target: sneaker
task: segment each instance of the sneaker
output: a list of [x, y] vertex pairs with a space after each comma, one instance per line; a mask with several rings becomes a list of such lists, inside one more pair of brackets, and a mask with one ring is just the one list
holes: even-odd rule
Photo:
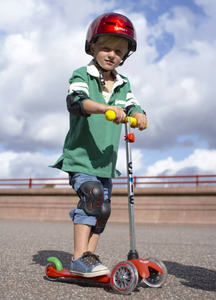
[[110, 271], [106, 266], [102, 265], [101, 261], [100, 261], [98, 256], [90, 252], [86, 252], [78, 258], [79, 259], [73, 260], [72, 258], [70, 271], [72, 274], [84, 277], [94, 277], [98, 276], [107, 275], [111, 272]]

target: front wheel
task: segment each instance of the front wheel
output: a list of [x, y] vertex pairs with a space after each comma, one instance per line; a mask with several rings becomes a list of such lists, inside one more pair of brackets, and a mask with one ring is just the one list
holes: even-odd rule
[[113, 268], [113, 269], [111, 273], [110, 280], [111, 285], [114, 291], [116, 291], [121, 294], [128, 294], [132, 292], [137, 286], [139, 278], [139, 276], [138, 272], [136, 268], [131, 262], [127, 261], [123, 261], [119, 263]]
[[167, 269], [164, 263], [163, 262], [153, 258], [149, 258], [145, 260], [155, 263], [163, 270], [163, 273], [161, 273], [152, 268], [149, 267], [150, 276], [147, 278], [143, 278], [142, 281], [147, 285], [150, 287], [154, 287], [156, 288], [160, 287], [165, 283], [167, 279], [168, 273]]

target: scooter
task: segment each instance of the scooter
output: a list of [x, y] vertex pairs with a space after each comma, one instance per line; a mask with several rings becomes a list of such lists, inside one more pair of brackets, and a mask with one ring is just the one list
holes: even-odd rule
[[[58, 278], [69, 278], [95, 281], [103, 283], [110, 284], [114, 291], [121, 294], [129, 294], [135, 290], [137, 286], [141, 281], [150, 287], [159, 288], [166, 282], [168, 274], [165, 264], [161, 261], [154, 258], [149, 258], [145, 259], [139, 258], [139, 255], [136, 249], [135, 224], [134, 205], [134, 194], [133, 173], [132, 162], [131, 145], [129, 145], [135, 141], [135, 135], [130, 132], [130, 127], [137, 128], [137, 120], [132, 117], [127, 117], [124, 121], [125, 125], [126, 156], [127, 170], [128, 201], [129, 219], [130, 241], [130, 249], [126, 261], [122, 261], [115, 265], [110, 275], [106, 275], [89, 278], [71, 274], [69, 270], [63, 268], [59, 259], [55, 257], [50, 257], [46, 260], [50, 263], [45, 270], [46, 277], [50, 280], [55, 280]], [[108, 110], [105, 115], [106, 119], [109, 121], [113, 121], [116, 116], [114, 110]]]

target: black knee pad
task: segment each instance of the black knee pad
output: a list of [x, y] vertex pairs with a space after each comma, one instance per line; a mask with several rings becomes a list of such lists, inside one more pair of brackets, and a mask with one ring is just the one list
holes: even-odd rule
[[111, 202], [109, 198], [108, 200], [104, 200], [104, 202], [102, 206], [101, 215], [98, 217], [96, 225], [91, 228], [91, 230], [93, 233], [100, 234], [104, 231], [106, 224], [110, 216], [111, 212], [111, 207], [110, 202]]
[[[78, 190], [77, 193], [81, 200], [79, 202], [77, 207], [84, 210], [87, 215], [99, 217], [101, 215], [102, 207], [102, 206], [104, 202], [104, 193], [102, 184], [99, 182], [93, 181], [89, 181], [83, 183]], [[83, 199], [82, 201], [82, 196], [85, 196], [85, 202]]]

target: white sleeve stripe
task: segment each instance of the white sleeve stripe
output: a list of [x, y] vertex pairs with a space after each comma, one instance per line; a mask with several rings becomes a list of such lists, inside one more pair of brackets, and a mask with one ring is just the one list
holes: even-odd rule
[[136, 99], [132, 93], [127, 93], [127, 101], [126, 106], [133, 105], [139, 105], [139, 103]]
[[127, 93], [127, 99], [133, 98], [134, 99], [135, 99], [134, 95], [131, 93]]
[[134, 99], [130, 99], [132, 100], [127, 101], [125, 105], [125, 107], [132, 105], [139, 105], [138, 101]]
[[89, 96], [89, 92], [88, 85], [86, 83], [82, 82], [74, 82], [76, 83], [72, 83], [69, 88], [68, 93], [70, 94], [73, 90], [77, 90], [81, 91], [80, 90], [84, 92]]

